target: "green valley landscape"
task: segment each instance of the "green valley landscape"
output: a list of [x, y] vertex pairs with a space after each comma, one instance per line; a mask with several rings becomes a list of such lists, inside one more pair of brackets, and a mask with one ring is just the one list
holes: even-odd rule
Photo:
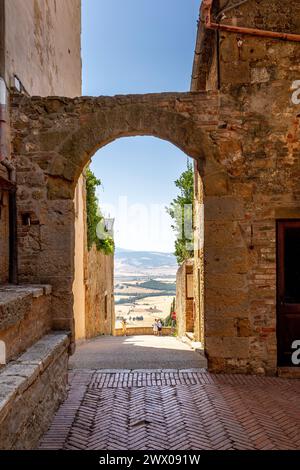
[[120, 327], [122, 319], [126, 319], [128, 326], [152, 326], [155, 318], [159, 318], [163, 320], [168, 317], [173, 299], [176, 295], [176, 277], [177, 265], [176, 258], [171, 253], [139, 252], [117, 249], [115, 256], [115, 305], [116, 327]]

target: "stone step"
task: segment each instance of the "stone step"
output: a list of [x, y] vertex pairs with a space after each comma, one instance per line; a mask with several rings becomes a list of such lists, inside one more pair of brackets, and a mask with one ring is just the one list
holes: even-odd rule
[[4, 450], [13, 449], [30, 449], [35, 446], [48, 425], [57, 407], [64, 398], [67, 382], [67, 370], [69, 337], [66, 332], [54, 332], [45, 336], [31, 347], [15, 361], [11, 362], [0, 371], [0, 448]]

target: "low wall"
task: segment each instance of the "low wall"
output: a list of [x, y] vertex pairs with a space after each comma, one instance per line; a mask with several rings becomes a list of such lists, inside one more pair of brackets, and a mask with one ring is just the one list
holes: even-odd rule
[[62, 332], [57, 332], [45, 336], [33, 346], [16, 361], [11, 363], [0, 372], [0, 450], [26, 450], [36, 448], [41, 437], [51, 422], [54, 414], [60, 404], [65, 398], [67, 382], [68, 351], [69, 341], [68, 335]]
[[[128, 327], [126, 330], [126, 336], [145, 335], [153, 335], [153, 328], [151, 327]], [[163, 327], [162, 332], [162, 336], [167, 336], [171, 335], [171, 327]], [[123, 330], [119, 328], [114, 330], [114, 336], [123, 336]]]
[[50, 311], [51, 305], [51, 286], [46, 285], [38, 286], [20, 286], [7, 285], [0, 287], [0, 341], [4, 341], [6, 348], [6, 362], [16, 358], [23, 352], [51, 330], [51, 315]]

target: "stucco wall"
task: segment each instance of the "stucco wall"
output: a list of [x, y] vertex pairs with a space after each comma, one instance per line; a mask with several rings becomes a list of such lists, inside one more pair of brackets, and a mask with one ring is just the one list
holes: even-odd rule
[[86, 205], [85, 190], [85, 179], [83, 175], [81, 175], [78, 181], [75, 191], [74, 205], [75, 211], [75, 249], [74, 264], [75, 268], [73, 288], [74, 300], [75, 339], [84, 339], [86, 326], [85, 321], [85, 278], [86, 244], [86, 210], [85, 203]]
[[5, 0], [5, 78], [8, 85], [12, 76], [17, 75], [28, 93], [41, 96], [56, 95], [73, 97], [81, 95], [81, 47], [80, 43], [81, 27], [81, 0]]
[[113, 278], [114, 268], [114, 260], [113, 255], [106, 255], [102, 252], [97, 250], [94, 244], [92, 248], [87, 254], [87, 264], [86, 269], [87, 273], [86, 288], [85, 313], [86, 331], [86, 337], [91, 338], [100, 335], [109, 335], [113, 333], [114, 325], [114, 298], [113, 294], [114, 290]]
[[94, 245], [90, 251], [87, 250], [86, 215], [86, 201], [85, 178], [83, 174], [79, 178], [75, 191], [74, 203], [75, 213], [75, 238], [74, 277], [73, 288], [74, 304], [75, 340], [90, 338], [103, 334], [108, 335], [112, 334], [114, 326], [114, 288], [113, 277], [114, 261], [113, 256], [108, 256], [101, 252], [97, 251]]

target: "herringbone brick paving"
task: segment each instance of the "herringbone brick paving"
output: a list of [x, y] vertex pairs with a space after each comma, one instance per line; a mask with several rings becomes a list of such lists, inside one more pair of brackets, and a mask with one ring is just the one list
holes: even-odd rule
[[233, 375], [212, 375], [204, 369], [192, 369], [190, 370], [163, 370], [111, 371], [75, 370], [70, 373], [70, 384], [68, 397], [58, 411], [50, 428], [43, 438], [40, 445], [40, 449], [115, 450], [151, 450], [254, 449], [300, 449], [300, 381], [287, 379]]

